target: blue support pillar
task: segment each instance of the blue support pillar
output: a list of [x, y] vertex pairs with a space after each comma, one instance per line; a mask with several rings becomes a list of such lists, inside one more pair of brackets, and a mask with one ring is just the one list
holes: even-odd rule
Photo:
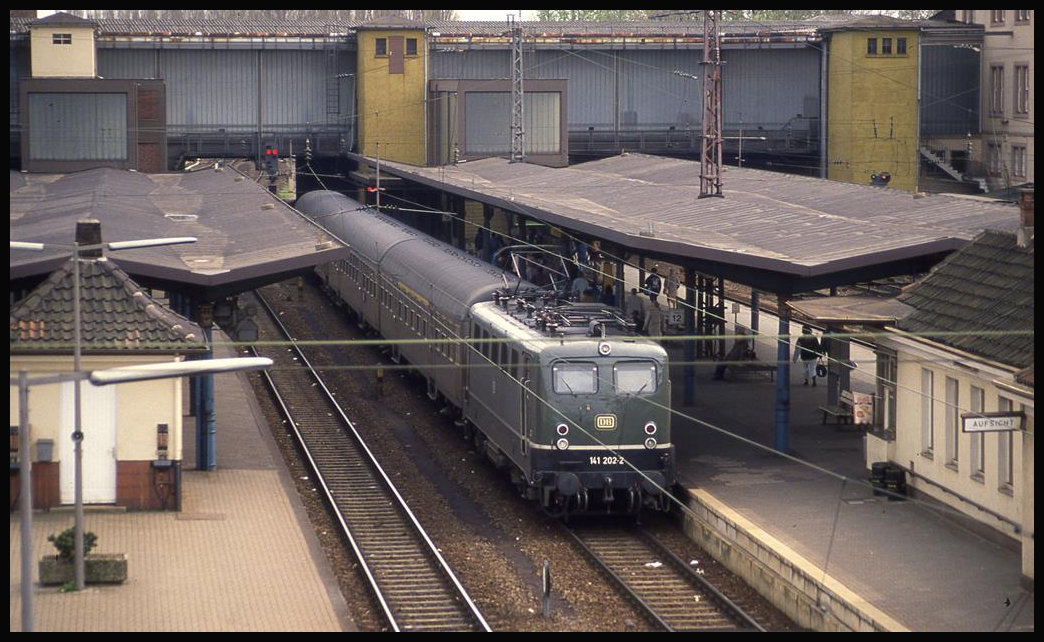
[[[216, 470], [216, 428], [214, 407], [215, 403], [214, 380], [212, 374], [198, 375], [200, 391], [200, 413], [198, 417], [199, 443], [205, 443], [205, 448], [198, 460], [199, 468], [209, 470]], [[208, 346], [212, 346], [212, 330], [210, 326], [202, 328]], [[211, 347], [203, 357], [207, 359], [213, 358], [213, 351]]]
[[790, 343], [788, 337], [790, 333], [790, 311], [787, 303], [788, 295], [778, 294], [778, 314], [779, 322], [778, 329], [779, 339], [777, 343], [777, 366], [775, 412], [774, 448], [781, 452], [787, 452], [789, 447], [790, 374]]

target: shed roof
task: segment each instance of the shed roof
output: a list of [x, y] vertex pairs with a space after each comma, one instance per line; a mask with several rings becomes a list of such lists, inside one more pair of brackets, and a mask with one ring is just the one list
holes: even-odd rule
[[[146, 174], [107, 167], [66, 174], [44, 174], [10, 173], [10, 240], [39, 242], [73, 247], [76, 222], [84, 217], [100, 220], [105, 242], [154, 238], [194, 236], [199, 240], [193, 244], [149, 248], [113, 253], [110, 259], [139, 281], [161, 281], [171, 288], [194, 289], [209, 301], [308, 270], [318, 264], [347, 257], [347, 252], [339, 242], [263, 188], [231, 170], [162, 174]], [[10, 278], [15, 279], [50, 273], [67, 259], [71, 250], [58, 248], [40, 252], [10, 252]]]
[[965, 247], [946, 258], [923, 279], [910, 286], [898, 299], [913, 308], [912, 312], [898, 323], [898, 327], [906, 332], [924, 334], [930, 339], [988, 359], [1020, 368], [1027, 368], [1034, 363], [1034, 254], [1032, 241], [1025, 249], [1018, 246], [1016, 235], [992, 230], [983, 233]]
[[[179, 315], [151, 297], [125, 273], [110, 261], [103, 258], [80, 260], [81, 342], [83, 354], [121, 352], [202, 352], [208, 348], [200, 326]], [[72, 353], [74, 343], [74, 263], [71, 257], [10, 311], [10, 351], [22, 354], [42, 352]]]
[[726, 168], [723, 198], [699, 198], [699, 162], [637, 154], [624, 155], [563, 168], [551, 168], [499, 159], [486, 159], [456, 166], [424, 168], [382, 161], [382, 171], [523, 214], [651, 256], [696, 265], [696, 269], [772, 292], [790, 293], [925, 270], [945, 254], [964, 245], [985, 228], [1016, 229], [1020, 216], [1015, 204], [966, 200], [940, 195], [915, 195], [895, 190], [743, 168]]

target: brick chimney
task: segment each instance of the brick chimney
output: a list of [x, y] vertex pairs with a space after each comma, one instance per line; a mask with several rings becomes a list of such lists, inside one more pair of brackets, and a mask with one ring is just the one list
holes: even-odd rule
[[1034, 191], [1031, 189], [1020, 189], [1020, 227], [1017, 236], [1018, 247], [1025, 248], [1032, 244], [1034, 235], [1033, 231], [1034, 223]]

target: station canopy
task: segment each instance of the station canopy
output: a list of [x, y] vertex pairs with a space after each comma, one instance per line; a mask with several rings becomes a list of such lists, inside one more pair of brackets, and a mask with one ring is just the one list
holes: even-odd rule
[[102, 242], [193, 236], [199, 240], [191, 244], [145, 248], [107, 253], [106, 257], [141, 284], [184, 292], [209, 302], [306, 272], [318, 264], [346, 258], [347, 252], [341, 243], [262, 187], [231, 169], [161, 174], [148, 174], [110, 168], [99, 168], [65, 174], [37, 174], [10, 171], [10, 238], [14, 241], [36, 242], [55, 245], [41, 252], [14, 250], [10, 251], [10, 280], [33, 279], [48, 275], [69, 259], [75, 242], [76, 222], [89, 217], [101, 221]]
[[[891, 189], [752, 169], [727, 167], [723, 174], [723, 197], [700, 198], [700, 163], [692, 161], [638, 154], [627, 154], [559, 169], [492, 158], [452, 166], [426, 168], [381, 161], [381, 172], [538, 219], [590, 239], [607, 241], [631, 253], [681, 265], [768, 292], [788, 294], [926, 271], [949, 253], [961, 247], [986, 228], [1013, 231], [1020, 225], [1017, 205], [988, 199], [934, 194], [915, 194]], [[372, 159], [355, 157], [370, 164]]]

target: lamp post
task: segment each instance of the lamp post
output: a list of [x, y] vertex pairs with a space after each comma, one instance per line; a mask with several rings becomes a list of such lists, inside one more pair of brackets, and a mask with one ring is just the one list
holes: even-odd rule
[[21, 541], [21, 597], [22, 631], [32, 631], [34, 627], [33, 613], [31, 532], [32, 528], [30, 435], [28, 402], [29, 386], [56, 383], [75, 382], [78, 387], [80, 381], [87, 379], [97, 386], [120, 383], [226, 372], [263, 369], [272, 365], [272, 359], [254, 357], [250, 358], [232, 358], [185, 362], [150, 364], [112, 368], [103, 370], [52, 375], [31, 378], [22, 370], [17, 378], [10, 378], [10, 385], [17, 385], [19, 392], [19, 438]]
[[[194, 243], [197, 239], [193, 237], [179, 237], [148, 239], [107, 243], [101, 243], [100, 223], [92, 218], [77, 222], [76, 243], [72, 246], [52, 243], [10, 242], [11, 249], [42, 251], [51, 248], [71, 249], [73, 253], [74, 374], [80, 374], [81, 342], [80, 261], [82, 251], [96, 252], [99, 257], [103, 248], [114, 251], [139, 248]], [[74, 386], [74, 429], [72, 435], [74, 446], [74, 483], [75, 523], [74, 527], [75, 567], [75, 588], [80, 591], [85, 587], [83, 486], [82, 481], [82, 427], [80, 377], [71, 379]]]

